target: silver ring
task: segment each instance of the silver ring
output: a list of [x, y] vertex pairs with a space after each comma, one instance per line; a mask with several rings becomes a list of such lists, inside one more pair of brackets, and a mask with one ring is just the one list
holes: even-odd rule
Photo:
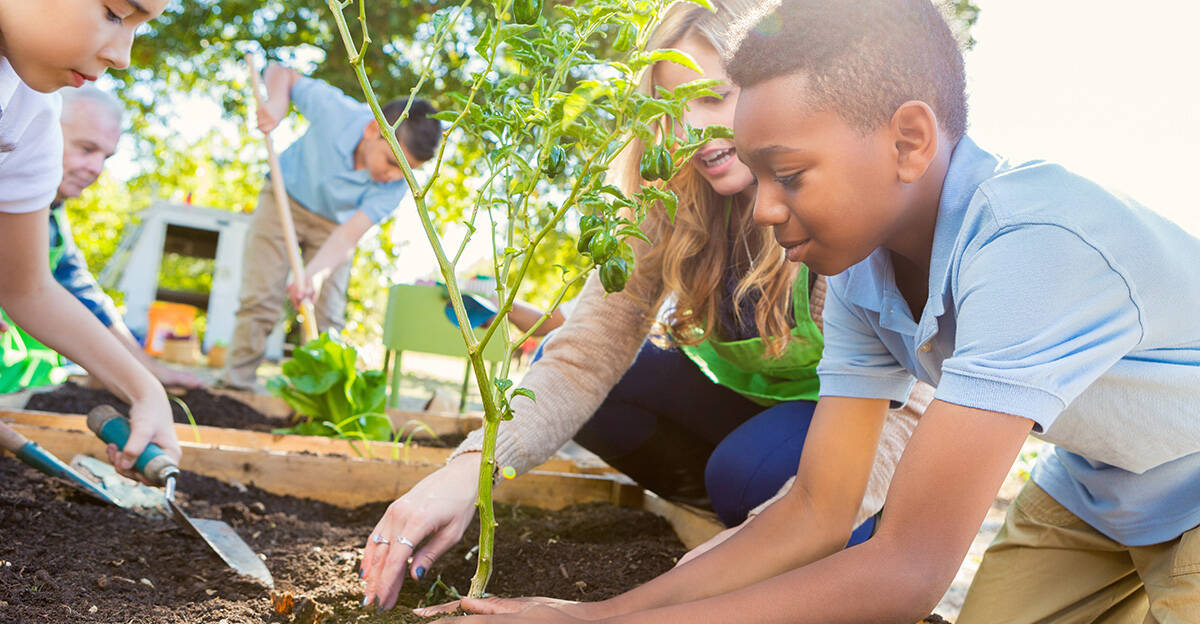
[[371, 538], [375, 544], [388, 544], [390, 543], [388, 539], [384, 538], [378, 534], [373, 534]]
[[409, 547], [411, 549], [415, 550], [415, 544], [414, 544], [406, 538], [402, 536], [397, 536], [395, 541], [399, 544], [402, 544]]

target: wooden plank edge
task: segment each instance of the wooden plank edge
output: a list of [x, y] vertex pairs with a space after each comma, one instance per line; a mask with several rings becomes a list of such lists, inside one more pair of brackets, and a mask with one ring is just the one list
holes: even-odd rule
[[[269, 433], [198, 425], [194, 431], [188, 424], [175, 424], [176, 435], [182, 441], [242, 449], [309, 453], [397, 461], [410, 464], [444, 465], [454, 449], [421, 446], [417, 439], [410, 444], [373, 441], [366, 442], [327, 437]], [[87, 432], [86, 417], [81, 415], [23, 410], [0, 409], [0, 419], [18, 424]], [[600, 474], [615, 472], [606, 466], [584, 466], [568, 459], [552, 458], [536, 468], [543, 471]]]
[[[268, 492], [318, 500], [345, 507], [395, 499], [440, 466], [429, 464], [407, 464], [376, 459], [239, 448], [181, 442], [184, 452], [180, 465], [181, 469], [227, 481], [254, 485]], [[619, 503], [639, 500], [640, 489], [611, 476], [535, 471], [497, 488], [497, 500], [554, 509], [581, 502], [605, 501]], [[11, 427], [66, 461], [78, 453], [104, 457], [104, 444], [89, 432], [13, 423]]]
[[652, 493], [646, 492], [642, 508], [664, 518], [670, 523], [684, 545], [690, 550], [704, 543], [721, 531], [725, 529], [724, 525], [719, 521], [714, 513], [697, 509], [693, 507], [670, 502]]

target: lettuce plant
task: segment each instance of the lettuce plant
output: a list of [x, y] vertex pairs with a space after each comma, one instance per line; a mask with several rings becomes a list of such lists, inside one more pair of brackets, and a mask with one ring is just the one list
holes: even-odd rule
[[387, 441], [394, 438], [391, 424], [385, 413], [386, 379], [383, 372], [378, 370], [357, 370], [357, 349], [341, 341], [337, 334], [326, 333], [294, 350], [291, 359], [282, 365], [282, 374], [269, 379], [266, 386], [272, 394], [286, 401], [301, 420], [292, 427], [278, 432]]

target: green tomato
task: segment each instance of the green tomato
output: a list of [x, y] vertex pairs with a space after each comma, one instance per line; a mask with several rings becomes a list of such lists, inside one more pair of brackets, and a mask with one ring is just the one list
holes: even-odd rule
[[600, 277], [601, 283], [607, 293], [613, 293], [623, 290], [628, 280], [630, 273], [629, 267], [624, 259], [619, 257], [614, 257], [607, 260], [600, 268]]
[[659, 178], [665, 181], [669, 180], [674, 174], [673, 158], [669, 150], [658, 146], [656, 157], [656, 172]]
[[613, 236], [601, 230], [596, 233], [594, 237], [590, 240], [589, 251], [593, 259], [596, 264], [603, 264], [611, 257], [617, 246], [617, 241]]
[[579, 223], [579, 228], [581, 232], [585, 232], [603, 225], [603, 221], [599, 216], [588, 214], [581, 216]]
[[595, 236], [602, 231], [600, 227], [595, 227], [581, 233], [577, 242], [577, 249], [580, 254], [586, 255], [590, 255], [590, 245]]
[[645, 150], [640, 161], [639, 172], [642, 178], [647, 181], [654, 181], [661, 178], [658, 167], [657, 146], [653, 146]]
[[514, 0], [512, 9], [513, 17], [513, 22], [519, 24], [532, 24], [536, 23], [542, 12], [542, 0]]
[[560, 145], [553, 145], [548, 151], [543, 154], [541, 165], [541, 171], [549, 178], [554, 178], [563, 172], [566, 162], [566, 152]]
[[602, 232], [603, 221], [600, 217], [593, 215], [585, 215], [581, 217], [579, 224], [580, 230], [580, 235], [577, 242], [577, 249], [580, 254], [586, 255], [590, 254], [590, 243], [597, 233]]

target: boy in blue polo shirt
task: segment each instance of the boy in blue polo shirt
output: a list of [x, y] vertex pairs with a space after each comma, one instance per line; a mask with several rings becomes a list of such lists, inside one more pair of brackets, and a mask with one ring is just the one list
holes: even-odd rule
[[[280, 317], [287, 297], [297, 306], [301, 300], [314, 300], [318, 330], [343, 327], [345, 300], [354, 250], [366, 230], [390, 217], [408, 191], [399, 163], [395, 160], [369, 107], [330, 85], [273, 62], [263, 72], [269, 101], [258, 109], [258, 128], [267, 133], [285, 117], [292, 102], [310, 123], [308, 130], [281, 154], [280, 163], [301, 250], [305, 261], [305, 274], [288, 282], [289, 264], [275, 201], [269, 183], [264, 185], [245, 246], [241, 298], [226, 368], [220, 382], [227, 386], [249, 388], [255, 385], [257, 368], [263, 358], [266, 338]], [[409, 166], [414, 169], [433, 157], [441, 136], [440, 122], [430, 116], [437, 111], [426, 101], [414, 100], [407, 119], [395, 131]], [[383, 106], [384, 117], [393, 125], [409, 103], [404, 97]]]
[[[1200, 623], [1200, 389], [1200, 241], [1135, 203], [1052, 164], [1003, 162], [966, 138], [965, 70], [956, 40], [930, 0], [781, 0], [754, 17], [727, 67], [739, 90], [734, 129], [736, 150], [757, 179], [755, 219], [772, 227], [788, 258], [830, 278], [824, 314], [826, 344], [819, 369], [821, 392], [792, 490], [726, 542], [643, 586], [607, 601], [559, 607], [586, 620], [661, 622], [911, 623], [927, 616], [950, 584], [1029, 432], [1055, 443], [1011, 507], [1004, 527], [984, 558], [957, 623], [964, 624], [1055, 622]], [[938, 388], [895, 472], [876, 534], [864, 543], [842, 551], [862, 494], [888, 404], [904, 400], [916, 377]], [[528, 606], [466, 600], [467, 609], [497, 611]]]

